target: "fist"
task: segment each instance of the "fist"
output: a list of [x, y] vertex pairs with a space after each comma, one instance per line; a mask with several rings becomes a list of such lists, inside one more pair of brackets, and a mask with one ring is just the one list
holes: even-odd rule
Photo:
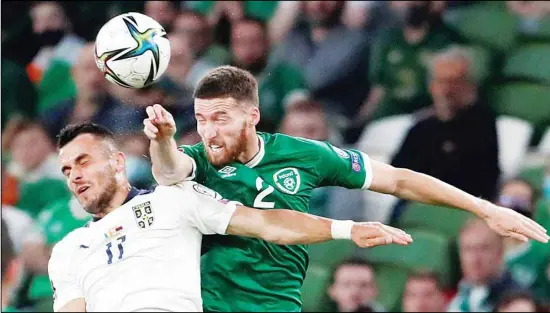
[[146, 107], [146, 111], [148, 116], [143, 122], [144, 126], [144, 132], [147, 137], [151, 140], [161, 141], [168, 140], [172, 138], [176, 132], [176, 127], [175, 122], [172, 115], [165, 109], [161, 105], [155, 104], [156, 105]]
[[374, 246], [391, 244], [393, 243], [401, 245], [407, 245], [412, 242], [412, 238], [410, 235], [399, 229], [376, 222], [364, 222], [360, 223], [357, 223], [352, 227], [351, 238], [355, 243], [358, 246], [362, 248], [374, 247]]

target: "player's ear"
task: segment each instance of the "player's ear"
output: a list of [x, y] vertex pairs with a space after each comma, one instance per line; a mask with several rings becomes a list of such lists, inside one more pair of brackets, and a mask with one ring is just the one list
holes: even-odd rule
[[260, 119], [260, 111], [258, 107], [256, 106], [251, 106], [249, 110], [250, 114], [248, 115], [249, 117], [249, 122], [251, 126], [255, 126], [259, 123]]
[[115, 162], [115, 168], [117, 173], [120, 173], [125, 171], [126, 163], [126, 159], [124, 153], [119, 151], [119, 152], [116, 153]]

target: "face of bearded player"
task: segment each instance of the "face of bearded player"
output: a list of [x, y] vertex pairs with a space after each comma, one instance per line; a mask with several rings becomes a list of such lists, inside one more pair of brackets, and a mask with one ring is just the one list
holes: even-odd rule
[[209, 162], [216, 167], [220, 167], [235, 161], [242, 161], [248, 153], [248, 140], [257, 140], [255, 133], [255, 125], [253, 115], [258, 113], [258, 108], [239, 103], [231, 97], [222, 97], [224, 98], [204, 99], [195, 98], [195, 113], [197, 121], [197, 130], [202, 140]]

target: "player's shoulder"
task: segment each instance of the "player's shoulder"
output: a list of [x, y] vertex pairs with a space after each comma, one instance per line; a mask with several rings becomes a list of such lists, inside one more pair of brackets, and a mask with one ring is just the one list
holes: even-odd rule
[[167, 186], [158, 186], [159, 192], [162, 193], [168, 193], [176, 195], [181, 195], [194, 196], [198, 194], [205, 195], [217, 199], [222, 199], [221, 195], [217, 192], [201, 184], [194, 181], [182, 181], [182, 182], [175, 184]]
[[266, 145], [266, 149], [273, 150], [269, 152], [279, 151], [284, 153], [301, 154], [307, 155], [313, 152], [326, 151], [330, 151], [330, 146], [329, 142], [316, 140], [300, 137], [292, 136], [280, 133], [258, 133], [263, 139]]
[[70, 232], [58, 242], [53, 246], [51, 255], [50, 260], [50, 264], [62, 263], [66, 263], [66, 261], [70, 260], [70, 256], [78, 249], [80, 249], [80, 244], [87, 242], [86, 239], [89, 233], [88, 224], [85, 225], [85, 226], [75, 229]]

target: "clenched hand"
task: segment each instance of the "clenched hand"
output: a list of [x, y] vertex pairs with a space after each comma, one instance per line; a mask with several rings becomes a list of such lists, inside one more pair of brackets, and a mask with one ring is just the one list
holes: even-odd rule
[[144, 126], [144, 132], [150, 140], [162, 141], [167, 140], [172, 138], [176, 132], [176, 125], [173, 116], [165, 109], [161, 105], [155, 104], [156, 105], [146, 107], [146, 111], [148, 116], [143, 122]]

